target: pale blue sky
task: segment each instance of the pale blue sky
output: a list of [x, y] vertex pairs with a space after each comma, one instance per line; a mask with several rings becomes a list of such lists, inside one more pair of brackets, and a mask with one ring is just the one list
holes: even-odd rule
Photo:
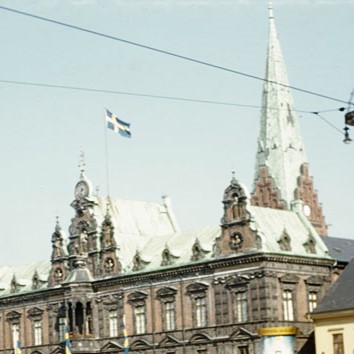
[[[182, 229], [196, 228], [219, 223], [223, 210], [221, 200], [234, 168], [238, 179], [252, 190], [259, 119], [259, 109], [186, 102], [5, 84], [0, 82], [0, 102], [2, 181], [0, 231], [1, 244], [0, 264], [20, 264], [50, 258], [52, 234], [57, 214], [66, 233], [75, 211], [69, 206], [74, 197], [74, 187], [79, 177], [78, 161], [81, 148], [85, 151], [87, 175], [102, 194], [106, 194], [104, 150], [103, 108], [106, 107], [131, 124], [133, 138], [129, 140], [108, 132], [111, 197], [135, 200], [160, 201], [162, 194], [170, 195], [175, 213]], [[171, 96], [254, 105], [260, 105], [262, 88], [261, 82], [113, 41], [0, 10], [0, 80], [14, 80]], [[268, 30], [266, 0], [223, 1], [83, 0], [52, 1], [48, 0], [1, 0], [0, 6], [6, 6], [90, 29], [263, 77], [264, 73]], [[326, 1], [274, 0], [275, 19], [291, 85], [346, 100], [354, 88], [353, 1]], [[300, 113], [299, 120], [310, 168], [332, 236], [354, 238], [354, 220], [352, 216], [353, 182], [354, 176], [353, 145], [342, 144], [343, 137], [334, 129], [314, 115]], [[296, 109], [308, 111], [322, 111], [340, 108], [343, 104], [293, 91]], [[344, 127], [343, 112], [331, 112], [322, 115], [340, 130]]]

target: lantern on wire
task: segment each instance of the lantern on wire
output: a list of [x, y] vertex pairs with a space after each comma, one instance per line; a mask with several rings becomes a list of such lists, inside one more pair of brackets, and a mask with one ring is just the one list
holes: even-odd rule
[[346, 126], [343, 130], [345, 131], [344, 136], [345, 136], [343, 142], [346, 144], [350, 144], [350, 143], [352, 140], [349, 136], [348, 130], [350, 129], [347, 127]]
[[350, 111], [345, 114], [345, 124], [347, 125], [354, 126], [354, 111]]

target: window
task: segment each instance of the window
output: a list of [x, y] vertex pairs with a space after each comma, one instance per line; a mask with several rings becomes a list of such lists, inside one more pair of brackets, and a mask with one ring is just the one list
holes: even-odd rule
[[208, 285], [201, 283], [192, 283], [187, 288], [187, 293], [190, 297], [191, 303], [192, 316], [193, 326], [196, 327], [203, 327], [207, 325], [207, 295]]
[[249, 351], [248, 346], [242, 346], [238, 347], [238, 354], [249, 354]]
[[128, 302], [129, 302], [133, 309], [134, 320], [135, 332], [137, 334], [141, 334], [146, 333], [146, 304], [147, 294], [144, 292], [137, 291], [128, 295]]
[[169, 287], [165, 287], [157, 290], [157, 297], [159, 300], [161, 305], [162, 321], [162, 326], [164, 330], [169, 331], [176, 329], [176, 297], [177, 289]]
[[222, 282], [218, 280], [215, 280], [218, 282], [215, 287], [215, 315], [216, 323], [217, 325], [222, 324], [226, 324], [230, 322], [229, 317], [230, 319], [229, 312], [228, 293]]
[[34, 340], [34, 345], [42, 345], [42, 322], [38, 320], [37, 320], [33, 322], [33, 326]]
[[118, 316], [116, 311], [110, 311], [109, 314], [109, 331], [110, 337], [114, 337], [118, 336]]
[[195, 303], [196, 315], [196, 326], [198, 327], [202, 327], [206, 326], [207, 323], [206, 318], [206, 301], [205, 297], [203, 298], [197, 298]]
[[17, 346], [17, 343], [20, 339], [20, 327], [18, 323], [13, 323], [11, 326], [12, 336], [14, 348], [18, 347]]
[[58, 321], [59, 333], [59, 341], [64, 341], [65, 337], [65, 332], [66, 318], [64, 317], [59, 317]]
[[294, 319], [293, 300], [293, 294], [291, 290], [284, 290], [283, 292], [283, 296], [282, 300], [283, 304], [283, 317], [285, 321], [293, 321]]
[[145, 306], [136, 306], [134, 310], [135, 319], [136, 331], [137, 334], [141, 334], [146, 332], [146, 328], [145, 323], [146, 319], [145, 310]]
[[312, 312], [317, 306], [317, 292], [309, 292], [308, 297], [309, 312]]
[[344, 354], [344, 349], [343, 334], [333, 334], [333, 353], [336, 354]]
[[244, 322], [248, 320], [248, 304], [247, 293], [245, 292], [238, 292], [234, 294], [234, 301], [233, 305], [234, 319], [237, 322]]
[[174, 330], [176, 326], [175, 325], [176, 321], [175, 320], [175, 303], [173, 302], [168, 302], [166, 303], [165, 304], [165, 322], [166, 330]]

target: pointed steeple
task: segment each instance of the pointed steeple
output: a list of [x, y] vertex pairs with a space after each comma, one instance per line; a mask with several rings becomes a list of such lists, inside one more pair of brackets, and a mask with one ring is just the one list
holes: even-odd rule
[[310, 201], [316, 199], [316, 203], [312, 203], [310, 207], [316, 215], [316, 222], [322, 231], [316, 230], [321, 234], [326, 234], [326, 228], [321, 208], [317, 201], [317, 196], [311, 185], [311, 191], [305, 196], [300, 196], [299, 189], [303, 190], [300, 179], [307, 168], [307, 160], [294, 107], [293, 99], [289, 88], [288, 78], [275, 24], [272, 2], [269, 2], [269, 33], [265, 80], [263, 88], [262, 105], [256, 160], [254, 192], [253, 190], [251, 204], [281, 209], [290, 209], [294, 199], [301, 199], [308, 206]]

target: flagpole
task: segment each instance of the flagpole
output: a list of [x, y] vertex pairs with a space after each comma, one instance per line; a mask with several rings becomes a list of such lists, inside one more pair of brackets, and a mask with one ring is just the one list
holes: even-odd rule
[[110, 195], [109, 184], [109, 173], [108, 154], [108, 145], [107, 130], [106, 113], [106, 109], [105, 111], [104, 121], [105, 147], [105, 161], [106, 179], [106, 184], [107, 198], [107, 202], [108, 204], [108, 199]]

